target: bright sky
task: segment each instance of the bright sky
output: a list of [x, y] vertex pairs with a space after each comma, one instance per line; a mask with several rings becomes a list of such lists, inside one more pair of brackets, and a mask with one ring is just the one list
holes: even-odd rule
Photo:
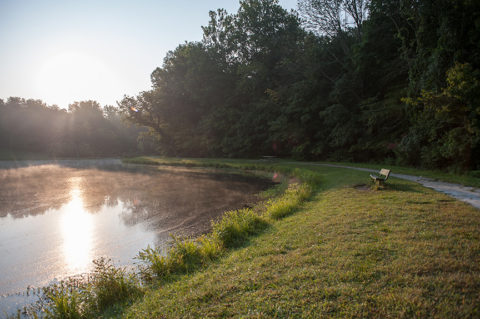
[[[166, 52], [172, 50], [185, 41], [196, 41], [202, 38], [201, 26], [209, 23], [208, 11], [224, 8], [230, 13], [236, 12], [239, 6], [238, 0], [138, 0], [134, 1], [112, 0], [0, 0], [0, 98], [5, 99], [11, 96], [40, 99], [50, 105], [55, 104], [65, 108], [74, 101], [94, 99], [104, 105], [116, 105], [115, 101], [120, 100], [124, 94], [133, 95], [150, 88], [150, 74], [156, 67], [161, 66]], [[280, 4], [288, 10], [296, 8], [297, 0], [279, 0]]]

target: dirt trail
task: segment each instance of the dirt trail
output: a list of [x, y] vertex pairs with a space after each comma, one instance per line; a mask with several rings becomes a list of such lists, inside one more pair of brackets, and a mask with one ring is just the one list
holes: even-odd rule
[[[391, 173], [391, 176], [394, 177], [419, 183], [424, 186], [446, 194], [457, 199], [468, 203], [475, 207], [480, 209], [480, 188], [469, 187], [458, 184], [444, 182], [438, 181], [425, 177], [401, 174]], [[310, 165], [314, 165], [330, 167], [345, 168], [369, 172], [377, 173], [379, 171], [372, 169], [355, 167], [339, 165], [314, 163], [307, 163]]]

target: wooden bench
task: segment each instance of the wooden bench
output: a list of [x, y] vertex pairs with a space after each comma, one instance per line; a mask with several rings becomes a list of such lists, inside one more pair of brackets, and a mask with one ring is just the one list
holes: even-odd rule
[[376, 175], [370, 174], [370, 176], [372, 180], [376, 185], [377, 187], [385, 185], [384, 184], [389, 176], [391, 171], [387, 169], [383, 169], [383, 168], [379, 171], [379, 175], [378, 176]]

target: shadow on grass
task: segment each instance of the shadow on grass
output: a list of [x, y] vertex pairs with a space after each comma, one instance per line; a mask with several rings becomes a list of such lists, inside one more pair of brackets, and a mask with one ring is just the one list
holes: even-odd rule
[[410, 184], [404, 183], [387, 183], [385, 187], [386, 190], [400, 191], [405, 192], [422, 193], [422, 192], [417, 185]]

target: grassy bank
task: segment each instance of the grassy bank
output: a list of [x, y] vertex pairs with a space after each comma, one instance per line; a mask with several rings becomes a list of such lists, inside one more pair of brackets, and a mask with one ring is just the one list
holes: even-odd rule
[[[35, 314], [42, 313], [48, 318], [91, 318], [106, 317], [119, 314], [130, 304], [150, 289], [184, 278], [184, 276], [206, 268], [232, 250], [245, 245], [253, 237], [265, 231], [277, 220], [294, 213], [305, 199], [310, 197], [313, 189], [319, 182], [317, 176], [310, 171], [283, 165], [276, 167], [259, 165], [253, 166], [239, 162], [234, 166], [226, 164], [203, 165], [227, 168], [221, 171], [241, 173], [240, 168], [244, 169], [243, 173], [274, 177], [280, 184], [262, 194], [264, 200], [252, 208], [246, 208], [227, 212], [218, 220], [212, 222], [212, 229], [210, 233], [198, 238], [175, 238], [166, 252], [157, 248], [148, 247], [140, 252], [137, 257], [141, 262], [134, 273], [122, 268], [116, 268], [109, 261], [102, 259], [95, 261], [95, 272], [85, 277], [77, 278], [44, 288], [41, 297], [41, 304], [29, 309], [35, 319]], [[143, 159], [143, 165], [149, 159]]]
[[[414, 317], [463, 318], [480, 316], [480, 211], [414, 183], [391, 178], [386, 189], [377, 192], [361, 185], [369, 182], [368, 173], [346, 169], [303, 165], [300, 170], [294, 164], [231, 160], [187, 160], [148, 158], [129, 159], [131, 163], [221, 167], [271, 171], [293, 176], [292, 186], [257, 208], [227, 213], [224, 219], [214, 224], [212, 233], [197, 240], [177, 240], [166, 257], [151, 249], [143, 252], [146, 265], [140, 272], [144, 284], [140, 288], [130, 280], [122, 291], [131, 290], [130, 294], [120, 295], [122, 303], [112, 302], [110, 297], [119, 289], [116, 283], [130, 277], [123, 274], [118, 278], [107, 272], [107, 278], [114, 277], [113, 283], [105, 279], [102, 284], [108, 294], [93, 293], [90, 298], [100, 295], [108, 302], [104, 308], [95, 308], [96, 314], [114, 318], [242, 317], [259, 318], [267, 317], [342, 318], [410, 318]], [[79, 309], [79, 318], [88, 316]], [[76, 316], [66, 315], [56, 317], [71, 318]]]
[[[276, 222], [262, 234], [251, 239], [248, 245], [234, 251], [204, 270], [148, 291], [143, 299], [125, 311], [127, 318], [190, 317], [285, 317], [392, 318], [415, 317], [459, 318], [480, 316], [480, 236], [478, 232], [480, 221], [479, 211], [467, 205], [413, 183], [392, 178], [387, 189], [380, 191], [372, 191], [366, 188], [352, 186], [368, 182], [368, 176], [363, 172], [322, 167], [310, 167], [321, 182], [315, 188], [313, 198], [294, 214]], [[225, 165], [242, 165], [237, 161], [227, 161]], [[207, 165], [217, 165], [216, 161], [210, 160]], [[197, 165], [196, 161], [190, 161], [188, 165]]]

